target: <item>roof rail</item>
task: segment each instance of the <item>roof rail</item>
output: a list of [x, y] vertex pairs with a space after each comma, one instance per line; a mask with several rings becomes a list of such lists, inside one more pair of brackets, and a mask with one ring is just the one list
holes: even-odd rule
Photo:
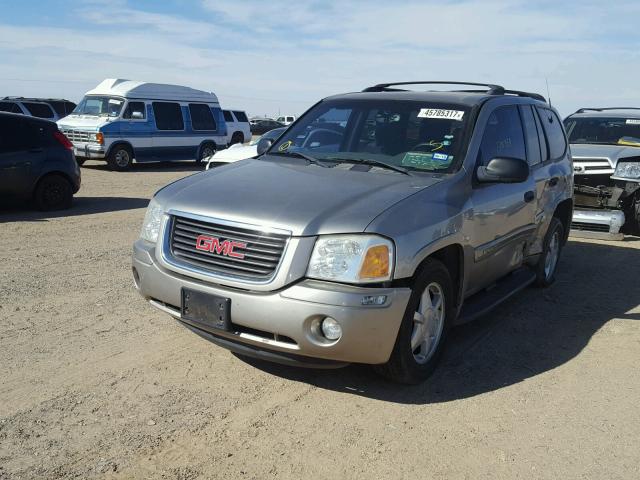
[[614, 110], [640, 110], [640, 108], [638, 107], [607, 107], [603, 108], [581, 108], [576, 111], [575, 114], [583, 113], [589, 111], [594, 111], [598, 112]]
[[59, 98], [44, 98], [34, 97], [12, 96], [6, 96], [1, 99], [4, 100], [18, 100], [39, 101], [66, 101], [68, 102], [70, 100]]
[[377, 92], [395, 90], [388, 88], [393, 86], [414, 85], [430, 85], [434, 84], [439, 85], [463, 85], [488, 87], [486, 93], [492, 95], [500, 95], [504, 94], [505, 88], [499, 85], [469, 82], [447, 81], [412, 81], [410, 82], [395, 82], [378, 84], [363, 90], [363, 92]]
[[546, 103], [547, 102], [546, 98], [539, 94], [513, 90], [507, 90], [501, 85], [470, 82], [446, 81], [416, 81], [412, 82], [399, 82], [378, 84], [363, 90], [363, 92], [399, 91], [403, 90], [391, 88], [389, 87], [408, 85], [430, 85], [434, 84], [438, 85], [457, 85], [476, 86], [487, 87], [487, 90], [459, 90], [463, 92], [474, 93], [485, 93], [489, 95], [516, 95], [522, 97], [529, 97]]

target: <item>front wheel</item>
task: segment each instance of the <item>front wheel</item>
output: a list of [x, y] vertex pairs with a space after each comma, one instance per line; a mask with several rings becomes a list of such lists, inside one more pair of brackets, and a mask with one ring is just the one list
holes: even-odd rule
[[562, 222], [557, 218], [553, 216], [543, 242], [543, 251], [536, 267], [536, 278], [535, 282], [537, 286], [542, 287], [550, 286], [554, 282], [557, 268], [562, 248], [562, 240], [564, 237], [564, 228]]
[[387, 378], [398, 383], [416, 384], [425, 380], [431, 375], [437, 364], [445, 343], [448, 330], [455, 315], [455, 306], [453, 284], [448, 270], [443, 263], [434, 259], [427, 259], [415, 281], [407, 308], [402, 321], [390, 359], [386, 364], [375, 367], [378, 372]]
[[112, 170], [120, 171], [124, 171], [129, 170], [133, 162], [133, 154], [131, 150], [128, 146], [124, 145], [117, 145], [112, 148], [107, 159], [107, 163]]
[[205, 143], [201, 148], [198, 156], [196, 160], [196, 164], [201, 164], [203, 161], [205, 159], [212, 156], [216, 153], [216, 149], [215, 144], [209, 143]]

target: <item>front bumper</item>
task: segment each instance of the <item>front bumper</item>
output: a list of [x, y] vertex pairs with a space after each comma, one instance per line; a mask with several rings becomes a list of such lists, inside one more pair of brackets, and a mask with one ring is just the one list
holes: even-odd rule
[[[133, 246], [134, 277], [138, 291], [153, 305], [182, 322], [197, 333], [220, 345], [233, 351], [278, 362], [318, 367], [350, 363], [382, 364], [389, 360], [410, 295], [409, 288], [365, 288], [311, 280], [305, 280], [274, 292], [259, 292], [230, 288], [177, 274], [160, 266], [155, 259], [155, 247], [139, 239]], [[180, 315], [181, 291], [185, 287], [231, 299], [231, 313], [232, 331], [228, 332], [185, 321]], [[319, 323], [328, 315], [340, 323], [343, 333], [339, 340], [330, 343], [319, 332]], [[362, 297], [385, 295], [387, 300], [381, 306], [362, 306]], [[322, 359], [316, 363], [309, 359]]]
[[81, 143], [73, 142], [73, 150], [76, 157], [83, 159], [105, 159], [105, 151], [104, 146], [96, 143], [95, 144], [89, 143]]
[[600, 210], [574, 209], [570, 235], [574, 237], [585, 238], [592, 238], [612, 240], [621, 240], [625, 237], [620, 231], [625, 222], [625, 216], [623, 212], [619, 210]]

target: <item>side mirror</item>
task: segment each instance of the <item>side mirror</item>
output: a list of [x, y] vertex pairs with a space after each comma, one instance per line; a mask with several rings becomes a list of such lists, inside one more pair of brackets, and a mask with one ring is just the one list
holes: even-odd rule
[[257, 148], [257, 154], [260, 155], [267, 151], [271, 146], [273, 143], [273, 139], [269, 138], [262, 138], [258, 141]]
[[480, 183], [518, 183], [525, 182], [529, 176], [529, 166], [527, 162], [523, 160], [514, 158], [505, 157], [503, 158], [494, 158], [485, 166], [478, 167], [477, 172], [477, 178]]
[[144, 117], [143, 113], [139, 111], [133, 111], [131, 114], [131, 119], [143, 119]]

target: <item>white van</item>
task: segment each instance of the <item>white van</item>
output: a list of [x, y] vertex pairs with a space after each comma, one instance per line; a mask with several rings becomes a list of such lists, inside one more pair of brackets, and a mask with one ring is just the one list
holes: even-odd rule
[[296, 117], [292, 115], [287, 115], [283, 116], [279, 116], [276, 120], [276, 121], [281, 123], [285, 125], [289, 125], [295, 121]]
[[113, 170], [125, 170], [134, 162], [184, 160], [194, 159], [199, 162], [215, 153], [217, 149], [226, 147], [227, 128], [216, 94], [182, 86], [150, 83], [120, 79], [106, 79], [94, 89], [89, 91], [71, 114], [57, 122], [60, 128], [73, 144], [76, 157], [81, 165], [87, 159], [105, 160]]

